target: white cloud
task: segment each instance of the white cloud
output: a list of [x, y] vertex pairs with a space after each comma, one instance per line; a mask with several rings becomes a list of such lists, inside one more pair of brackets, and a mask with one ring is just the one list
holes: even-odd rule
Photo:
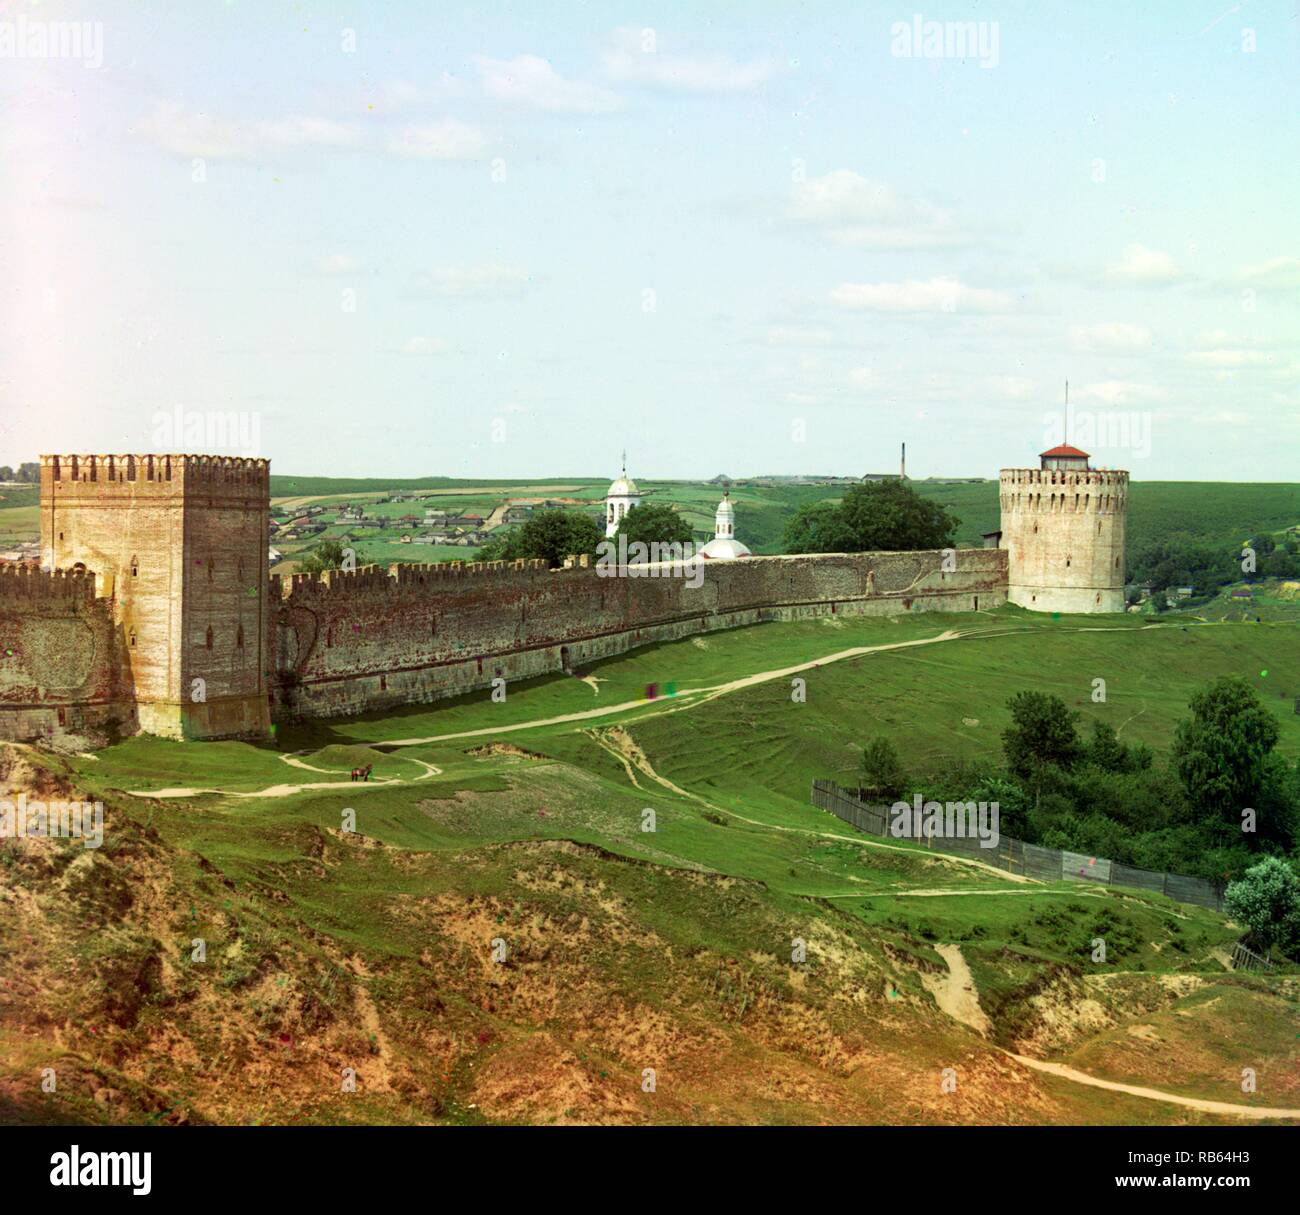
[[955, 279], [940, 277], [925, 281], [909, 280], [900, 283], [842, 284], [830, 293], [830, 302], [843, 309], [892, 313], [947, 313], [968, 312], [991, 313], [1009, 311], [1012, 306], [1011, 298], [1003, 293], [968, 286]]
[[1279, 257], [1257, 265], [1245, 267], [1236, 274], [1235, 279], [1239, 284], [1267, 289], [1287, 289], [1300, 287], [1300, 257]]
[[1108, 281], [1141, 285], [1164, 285], [1179, 282], [1186, 277], [1170, 254], [1150, 249], [1140, 244], [1131, 244], [1125, 250], [1120, 260], [1106, 268], [1105, 276]]
[[1156, 386], [1130, 381], [1110, 380], [1082, 386], [1076, 390], [1075, 399], [1079, 401], [1095, 401], [1110, 405], [1130, 405], [1152, 403], [1168, 399], [1168, 391]]
[[520, 55], [510, 60], [495, 59], [484, 56], [475, 56], [474, 61], [479, 70], [485, 90], [498, 99], [553, 112], [592, 114], [608, 112], [619, 106], [619, 98], [613, 92], [592, 84], [566, 79], [557, 73], [549, 61], [535, 55]]
[[388, 150], [398, 155], [415, 158], [464, 161], [480, 159], [487, 153], [488, 141], [484, 133], [477, 128], [454, 119], [445, 119], [435, 123], [407, 127], [390, 136], [387, 144]]
[[831, 330], [812, 328], [773, 327], [768, 330], [765, 339], [766, 344], [772, 346], [822, 346], [831, 344], [835, 338]]
[[1240, 368], [1272, 365], [1275, 361], [1275, 356], [1264, 351], [1227, 348], [1192, 351], [1187, 356], [1188, 361], [1204, 366], [1223, 368]]
[[403, 343], [399, 350], [403, 355], [424, 356], [440, 353], [447, 349], [447, 343], [442, 339], [424, 336], [413, 336]]
[[859, 247], [910, 249], [946, 247], [966, 243], [967, 238], [956, 227], [949, 212], [924, 201], [908, 199], [899, 195], [887, 185], [870, 181], [850, 170], [838, 170], [796, 185], [793, 191], [789, 214], [792, 219], [822, 228], [836, 243]]
[[765, 58], [740, 63], [723, 54], [689, 55], [670, 53], [660, 48], [658, 31], [629, 27], [623, 27], [614, 31], [603, 55], [604, 70], [613, 80], [669, 91], [708, 93], [750, 92], [779, 72], [779, 63]]
[[477, 297], [511, 295], [521, 293], [532, 281], [529, 272], [523, 267], [498, 264], [485, 264], [474, 266], [450, 266], [436, 267], [417, 276], [416, 284], [419, 289], [433, 295], [453, 297]]
[[1150, 351], [1153, 345], [1153, 335], [1147, 327], [1119, 322], [1113, 322], [1084, 326], [1073, 326], [1070, 331], [1070, 344], [1074, 350], [1085, 353], [1122, 354], [1138, 354]]
[[361, 144], [361, 134], [357, 126], [328, 119], [298, 116], [269, 121], [245, 121], [222, 119], [198, 112], [189, 112], [172, 103], [158, 103], [150, 114], [139, 123], [138, 132], [160, 149], [183, 156], [213, 159], [255, 159], [271, 151], [307, 146], [342, 148], [355, 148]]
[[1028, 377], [1006, 375], [986, 377], [985, 383], [988, 391], [996, 397], [1013, 401], [1033, 400], [1040, 395], [1040, 387], [1038, 382]]
[[878, 372], [872, 367], [864, 366], [850, 369], [845, 376], [847, 385], [852, 389], [859, 390], [867, 390], [874, 389], [880, 386], [881, 380]]
[[361, 263], [355, 258], [349, 255], [340, 253], [334, 253], [322, 258], [317, 261], [315, 268], [318, 274], [329, 276], [343, 276], [355, 273], [361, 269]]

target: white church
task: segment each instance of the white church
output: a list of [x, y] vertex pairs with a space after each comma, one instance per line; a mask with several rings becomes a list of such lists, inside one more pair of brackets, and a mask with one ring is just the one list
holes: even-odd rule
[[[731, 560], [751, 556], [750, 550], [735, 538], [735, 511], [729, 497], [729, 491], [724, 491], [723, 497], [715, 512], [715, 537], [698, 550], [698, 557], [709, 560]], [[629, 511], [640, 505], [643, 498], [636, 484], [628, 475], [625, 456], [621, 473], [610, 485], [605, 501], [606, 538], [612, 537]]]

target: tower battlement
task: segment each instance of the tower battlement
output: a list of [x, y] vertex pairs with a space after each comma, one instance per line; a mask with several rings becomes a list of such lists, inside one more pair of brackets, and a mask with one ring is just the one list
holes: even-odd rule
[[289, 598], [298, 594], [319, 596], [357, 594], [371, 591], [440, 593], [450, 587], [467, 581], [514, 580], [522, 574], [525, 578], [544, 577], [562, 572], [551, 568], [545, 559], [518, 559], [486, 562], [460, 562], [377, 565], [364, 565], [352, 570], [336, 570], [278, 576], [280, 599]]
[[0, 563], [0, 599], [34, 604], [39, 601], [88, 602], [95, 598], [96, 579], [94, 574], [82, 568], [47, 570], [25, 563]]
[[129, 453], [125, 454], [53, 454], [40, 456], [42, 492], [84, 495], [90, 493], [112, 496], [121, 494], [163, 496], [199, 489], [208, 494], [269, 496], [269, 461], [264, 459], [186, 454]]
[[1129, 480], [1129, 472], [1120, 470], [1094, 471], [1070, 471], [1039, 469], [1002, 469], [999, 480], [1000, 504], [1003, 512], [1090, 512], [1096, 515], [1126, 511]]

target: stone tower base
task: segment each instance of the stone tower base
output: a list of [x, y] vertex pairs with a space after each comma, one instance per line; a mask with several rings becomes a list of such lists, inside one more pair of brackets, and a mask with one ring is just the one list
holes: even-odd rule
[[1009, 584], [1007, 597], [1008, 601], [1032, 611], [1071, 614], [1089, 614], [1126, 611], [1123, 589], [1116, 588], [1055, 588]]

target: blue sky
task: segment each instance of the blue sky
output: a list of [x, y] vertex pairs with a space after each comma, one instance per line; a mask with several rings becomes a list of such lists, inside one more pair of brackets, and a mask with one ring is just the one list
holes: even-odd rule
[[[995, 475], [1047, 446], [1068, 378], [1078, 439], [1103, 463], [1148, 479], [1295, 480], [1300, 443], [1300, 20], [1294, 3], [1006, 4], [484, 4], [20, 3], [0, 3], [0, 463], [48, 451], [156, 450], [163, 417], [238, 414], [275, 471], [343, 475], [556, 476], [615, 472], [622, 447], [638, 477], [889, 471], [906, 439], [912, 475]], [[20, 55], [3, 37], [59, 20], [97, 23], [79, 58]], [[915, 16], [938, 25], [937, 54], [903, 55]], [[984, 48], [944, 43], [944, 22], [978, 22]]]

